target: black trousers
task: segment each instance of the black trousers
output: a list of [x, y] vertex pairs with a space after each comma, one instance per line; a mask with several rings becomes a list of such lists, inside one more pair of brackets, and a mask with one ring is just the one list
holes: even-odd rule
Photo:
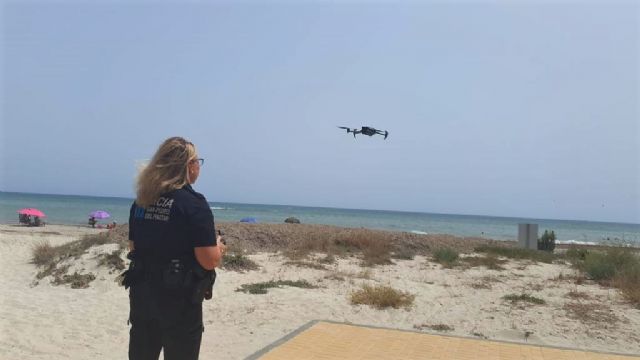
[[164, 360], [198, 360], [202, 335], [204, 329], [202, 319], [202, 304], [193, 304], [190, 299], [191, 290], [187, 289], [166, 290], [161, 285], [146, 281], [130, 286], [130, 327], [129, 360], [157, 360], [162, 348], [164, 352]]

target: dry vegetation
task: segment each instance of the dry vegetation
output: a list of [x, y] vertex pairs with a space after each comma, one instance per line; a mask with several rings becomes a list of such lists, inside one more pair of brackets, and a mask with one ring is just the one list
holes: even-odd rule
[[296, 267], [309, 268], [319, 270], [327, 270], [327, 268], [325, 265], [314, 262], [308, 261], [297, 260], [293, 260], [291, 261], [287, 261], [283, 263], [283, 265], [298, 266]]
[[372, 306], [378, 309], [384, 309], [389, 307], [396, 308], [404, 307], [407, 308], [411, 306], [415, 298], [415, 295], [400, 291], [387, 286], [375, 286], [363, 285], [362, 289], [352, 292], [350, 297], [351, 303], [355, 305], [359, 304]]
[[590, 303], [578, 301], [575, 301], [564, 304], [564, 309], [569, 317], [578, 320], [586, 325], [595, 326], [593, 325], [602, 326], [614, 326], [620, 320], [607, 305], [600, 303]]
[[[447, 267], [453, 267], [463, 270], [470, 267], [482, 266], [494, 270], [503, 270], [506, 259], [527, 260], [533, 263], [571, 262], [580, 274], [567, 276], [559, 274], [556, 281], [571, 280], [580, 285], [586, 277], [606, 286], [619, 288], [628, 301], [640, 308], [640, 262], [637, 249], [619, 248], [570, 248], [561, 256], [547, 252], [515, 248], [514, 243], [475, 238], [463, 238], [446, 235], [421, 235], [403, 232], [347, 228], [323, 225], [295, 224], [263, 224], [220, 223], [216, 226], [224, 231], [230, 252], [223, 259], [224, 269], [234, 271], [248, 271], [258, 269], [258, 265], [246, 255], [256, 252], [279, 252], [291, 259], [285, 265], [306, 267], [322, 270], [330, 270], [329, 265], [334, 264], [337, 258], [357, 257], [365, 267], [391, 264], [393, 259], [410, 259], [417, 255], [429, 257]], [[111, 243], [119, 244], [120, 251], [102, 255], [99, 262], [115, 271], [123, 269], [125, 265], [121, 258], [127, 243], [129, 228], [125, 225], [121, 225], [112, 230], [86, 237], [54, 248], [44, 241], [33, 248], [32, 262], [39, 268], [37, 280], [51, 275], [54, 283], [70, 283], [80, 287], [92, 280], [90, 274], [78, 274], [66, 275], [68, 268], [58, 265], [66, 259], [78, 258], [93, 246]], [[376, 297], [384, 293], [383, 289], [370, 288], [355, 298], [359, 301], [379, 301]], [[507, 300], [514, 302], [534, 302], [545, 301], [526, 294], [511, 294]], [[494, 280], [482, 279], [470, 286], [480, 289], [490, 289]], [[335, 273], [324, 278], [340, 279], [358, 277], [353, 274]], [[571, 298], [580, 298], [581, 294], [571, 294]], [[368, 296], [375, 300], [363, 300], [362, 296]], [[393, 294], [389, 292], [383, 299]], [[400, 299], [408, 300], [408, 296]]]
[[125, 269], [125, 263], [121, 256], [122, 250], [116, 250], [109, 254], [101, 254], [99, 260], [98, 265], [105, 266], [113, 271], [120, 271]]
[[[126, 240], [128, 235], [126, 226], [121, 226], [111, 231], [91, 235], [87, 235], [78, 240], [54, 247], [47, 242], [41, 242], [34, 246], [32, 250], [32, 262], [40, 269], [35, 278], [39, 280], [52, 275], [52, 283], [56, 285], [65, 284], [71, 284], [71, 288], [86, 288], [90, 282], [95, 279], [95, 275], [91, 274], [81, 274], [75, 273], [70, 275], [66, 274], [69, 267], [60, 265], [64, 260], [71, 259], [77, 259], [88, 251], [91, 247], [111, 243], [119, 244], [121, 250], [100, 259], [101, 264], [116, 268], [121, 265], [115, 257], [119, 258], [119, 254], [126, 248], [127, 244]], [[124, 268], [123, 262], [121, 267]]]
[[517, 303], [521, 302], [530, 303], [534, 304], [541, 305], [546, 303], [545, 300], [535, 297], [529, 294], [522, 293], [520, 294], [509, 294], [502, 297], [504, 300], [508, 300], [512, 303]]
[[591, 296], [589, 294], [575, 290], [572, 290], [566, 294], [565, 297], [576, 300], [587, 300], [591, 299]]
[[270, 252], [282, 252], [293, 260], [303, 259], [314, 253], [321, 253], [336, 257], [347, 256], [358, 256], [362, 258], [364, 263], [369, 265], [386, 264], [392, 259], [410, 259], [417, 255], [427, 256], [439, 249], [448, 248], [461, 253], [471, 253], [475, 247], [484, 245], [495, 246], [513, 246], [507, 242], [476, 238], [466, 238], [447, 235], [422, 235], [405, 232], [395, 232], [380, 230], [347, 228], [325, 225], [301, 224], [256, 224], [234, 223], [217, 223], [217, 228], [224, 230], [227, 241], [230, 246], [235, 246], [250, 253], [261, 251]]
[[490, 270], [496, 270], [501, 271], [506, 269], [502, 265], [507, 264], [507, 260], [498, 258], [497, 256], [491, 254], [486, 256], [470, 256], [462, 258], [466, 265], [470, 267], [478, 267], [480, 266], [485, 267]]
[[507, 246], [485, 245], [475, 247], [474, 252], [484, 253], [495, 256], [499, 256], [512, 259], [523, 260], [528, 260], [535, 262], [551, 263], [559, 257], [550, 252], [533, 250]]
[[471, 284], [471, 287], [475, 289], [490, 289], [492, 288], [494, 283], [496, 283], [503, 282], [494, 276], [483, 276]]
[[435, 331], [444, 332], [453, 331], [454, 329], [453, 327], [445, 324], [435, 324], [431, 325], [427, 324], [422, 324], [420, 325], [414, 325], [414, 329], [421, 330], [426, 329], [430, 329]]

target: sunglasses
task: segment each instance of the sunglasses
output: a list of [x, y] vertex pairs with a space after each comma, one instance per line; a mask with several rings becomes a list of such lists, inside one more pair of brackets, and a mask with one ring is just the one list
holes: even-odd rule
[[198, 163], [201, 167], [204, 163], [204, 160], [206, 159], [200, 158], [196, 158], [198, 159], [194, 159], [191, 161], [198, 162]]

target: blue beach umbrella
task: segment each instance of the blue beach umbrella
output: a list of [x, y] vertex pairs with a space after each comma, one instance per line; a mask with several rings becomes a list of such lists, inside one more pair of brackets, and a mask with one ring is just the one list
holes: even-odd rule
[[98, 210], [91, 212], [88, 217], [92, 217], [96, 219], [105, 219], [110, 217], [110, 215], [108, 212], [100, 210]]
[[252, 217], [245, 217], [240, 220], [240, 222], [249, 223], [257, 223], [257, 219]]

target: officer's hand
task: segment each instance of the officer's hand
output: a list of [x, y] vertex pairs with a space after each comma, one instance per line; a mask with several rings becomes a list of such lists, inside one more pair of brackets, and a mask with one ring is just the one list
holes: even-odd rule
[[217, 245], [219, 249], [221, 256], [225, 254], [223, 253], [226, 253], [226, 247], [224, 239], [223, 240], [222, 236], [218, 235], [216, 238], [217, 242]]
[[222, 236], [225, 235], [224, 231], [222, 230], [218, 230], [217, 233], [217, 242], [226, 245], [226, 242]]

